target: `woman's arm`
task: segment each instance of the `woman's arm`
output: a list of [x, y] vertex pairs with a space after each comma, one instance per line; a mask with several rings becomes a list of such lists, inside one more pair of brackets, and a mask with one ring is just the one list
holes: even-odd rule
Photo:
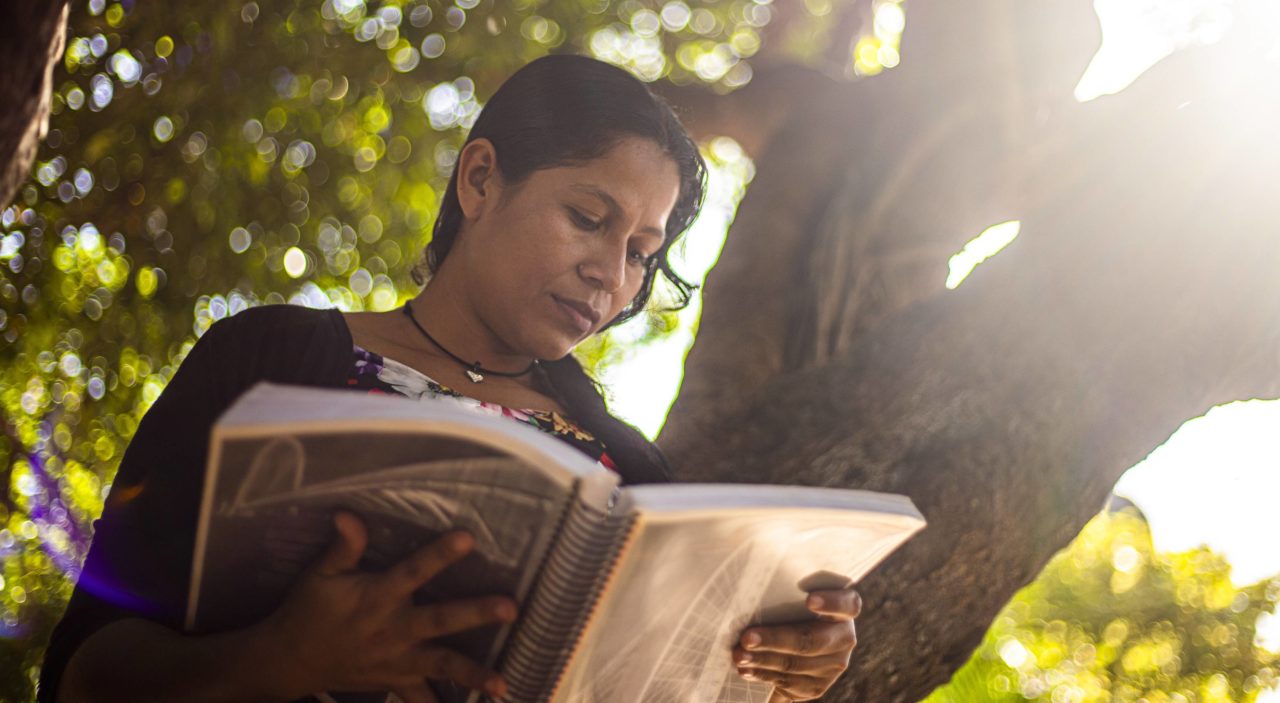
[[427, 679], [448, 681], [498, 697], [506, 694], [506, 684], [498, 674], [455, 652], [432, 644], [439, 637], [483, 626], [515, 621], [517, 604], [508, 597], [487, 596], [421, 606], [412, 604], [412, 593], [471, 550], [475, 541], [464, 533], [451, 533], [430, 543], [384, 572], [368, 573], [356, 569], [368, 539], [363, 523], [353, 515], [341, 512], [334, 518], [339, 538], [302, 576], [279, 608], [258, 624], [228, 634], [187, 636], [153, 622], [136, 618], [121, 619], [95, 632], [73, 653], [56, 696], [57, 703], [142, 702], [176, 701], [201, 703], [289, 701], [326, 690], [391, 691], [406, 703], [434, 703]]
[[264, 640], [258, 627], [223, 634], [197, 637], [185, 636], [159, 624], [143, 619], [127, 619], [117, 621], [94, 633], [75, 651], [63, 675], [56, 699], [59, 703], [181, 701], [208, 703], [236, 701], [259, 703], [291, 700], [275, 689], [263, 664], [268, 659], [261, 645]]
[[[350, 353], [349, 343], [336, 342], [334, 328], [342, 323], [322, 313], [283, 304], [254, 308], [214, 323], [196, 342], [163, 392], [143, 417], [124, 454], [100, 519], [94, 521], [94, 539], [66, 612], [54, 630], [42, 666], [37, 701], [55, 703], [71, 658], [96, 632], [123, 620], [142, 620], [162, 626], [173, 637], [181, 627], [186, 610], [192, 554], [212, 423], [243, 391], [259, 380], [325, 386]], [[113, 636], [97, 642], [107, 657], [131, 654], [109, 650], [118, 646]], [[77, 656], [77, 680], [85, 671], [83, 657]]]

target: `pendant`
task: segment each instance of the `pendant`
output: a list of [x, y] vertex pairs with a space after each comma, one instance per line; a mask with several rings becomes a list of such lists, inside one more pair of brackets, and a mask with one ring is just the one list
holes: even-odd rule
[[465, 372], [466, 375], [472, 383], [478, 384], [484, 381], [484, 376], [473, 369], [466, 369]]

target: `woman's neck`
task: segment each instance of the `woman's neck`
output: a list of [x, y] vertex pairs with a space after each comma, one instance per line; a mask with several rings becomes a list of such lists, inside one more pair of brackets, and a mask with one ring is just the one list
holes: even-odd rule
[[407, 337], [414, 337], [445, 356], [453, 355], [468, 362], [477, 362], [489, 371], [516, 372], [526, 369], [534, 361], [533, 357], [513, 349], [486, 325], [475, 311], [465, 294], [447, 278], [436, 277], [409, 303], [415, 319], [429, 334], [434, 343], [428, 339], [407, 320], [405, 325]]

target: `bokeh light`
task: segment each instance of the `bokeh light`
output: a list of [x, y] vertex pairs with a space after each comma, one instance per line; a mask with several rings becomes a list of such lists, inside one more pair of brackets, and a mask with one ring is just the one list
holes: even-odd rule
[[[417, 290], [408, 275], [429, 239], [434, 216], [465, 132], [500, 81], [523, 63], [554, 50], [588, 53], [628, 69], [643, 80], [732, 91], [751, 82], [759, 53], [811, 65], [835, 57], [849, 77], [871, 76], [896, 66], [911, 5], [890, 0], [871, 1], [864, 35], [834, 39], [826, 34], [842, 7], [837, 1], [809, 0], [782, 26], [774, 21], [791, 10], [768, 0], [534, 3], [329, 1], [283, 5], [267, 0], [184, 5], [180, 14], [130, 0], [76, 0], [64, 54], [54, 73], [51, 121], [28, 184], [0, 215], [0, 337], [3, 341], [0, 455], [11, 474], [9, 503], [0, 502], [0, 630], [18, 646], [0, 683], [0, 700], [26, 700], [40, 642], [65, 600], [118, 463], [139, 423], [195, 341], [215, 321], [254, 305], [286, 302], [347, 310], [391, 310]], [[654, 436], [680, 383], [680, 363], [691, 344], [699, 310], [698, 302], [683, 313], [646, 315], [579, 350], [610, 387], [620, 415]], [[704, 145], [713, 170], [708, 206], [676, 255], [678, 270], [698, 281], [712, 265], [755, 168], [738, 143], [721, 137]], [[1139, 542], [1105, 552], [1106, 590], [1139, 594], [1161, 569]], [[1030, 652], [1006, 676], [1007, 691], [1093, 691], [1082, 679], [1056, 683], [1025, 668], [1039, 655], [1035, 640], [1005, 631]], [[1082, 666], [1134, 623], [1106, 625], [1087, 646], [1058, 631], [1035, 636], [1058, 643]], [[1191, 30], [1187, 43], [1208, 41], [1217, 20]], [[1135, 668], [1162, 658], [1132, 655]], [[1151, 634], [1148, 643], [1157, 649], [1172, 640]]]

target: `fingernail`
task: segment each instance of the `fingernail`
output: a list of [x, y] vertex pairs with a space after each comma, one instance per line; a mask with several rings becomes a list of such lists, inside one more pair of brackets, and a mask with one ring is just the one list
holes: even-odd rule
[[761, 638], [759, 634], [755, 632], [748, 632], [743, 639], [744, 646], [750, 648], [758, 647], [761, 643]]
[[755, 679], [755, 674], [750, 669], [745, 671], [740, 671], [740, 675], [744, 678], [749, 679]]
[[509, 621], [515, 619], [515, 608], [511, 603], [503, 602], [496, 605], [494, 609], [494, 612], [496, 616], [503, 620]]
[[745, 652], [739, 656], [738, 662], [741, 664], [745, 664], [750, 662], [753, 658], [751, 654]]
[[824, 607], [825, 601], [821, 596], [814, 595], [810, 595], [807, 600], [808, 607], [812, 609], [820, 609]]

